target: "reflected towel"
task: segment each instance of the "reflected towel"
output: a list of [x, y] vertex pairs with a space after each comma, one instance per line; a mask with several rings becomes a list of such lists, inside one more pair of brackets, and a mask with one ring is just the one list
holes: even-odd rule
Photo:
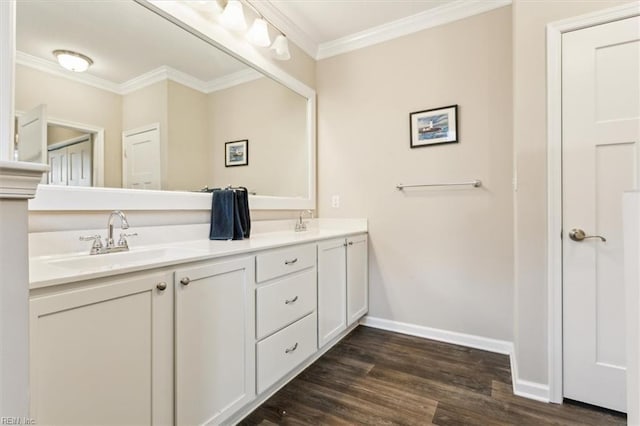
[[230, 190], [215, 190], [212, 195], [211, 223], [209, 239], [214, 240], [230, 240], [234, 238], [234, 234], [237, 211], [236, 207], [237, 203], [234, 191]]
[[240, 187], [236, 192], [236, 197], [238, 204], [238, 211], [241, 224], [243, 230], [243, 234], [244, 238], [250, 238], [251, 223], [249, 206], [248, 199], [248, 191], [245, 187]]

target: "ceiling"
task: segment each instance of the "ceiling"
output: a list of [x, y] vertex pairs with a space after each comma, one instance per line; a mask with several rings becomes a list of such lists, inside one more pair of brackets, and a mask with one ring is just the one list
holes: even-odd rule
[[[112, 0], [100, 1], [74, 0], [57, 1], [43, 0], [19, 0], [17, 4], [17, 49], [23, 62], [48, 62], [48, 69], [55, 70], [57, 66], [51, 51], [58, 49], [77, 51], [91, 57], [94, 63], [86, 74], [115, 85], [123, 85], [138, 80], [162, 67], [176, 70], [196, 85], [219, 81], [252, 71], [243, 63], [203, 41], [133, 1]], [[320, 59], [360, 48], [509, 4], [512, 0], [242, 0], [250, 3], [286, 34], [288, 38], [315, 59]], [[223, 0], [190, 0], [190, 5], [201, 12], [205, 11], [214, 19], [220, 13]], [[249, 7], [244, 7], [249, 21], [252, 14]]]
[[16, 23], [16, 50], [54, 63], [53, 50], [60, 49], [76, 51], [92, 58], [94, 62], [88, 74], [117, 84], [121, 84], [157, 68], [167, 66], [206, 82], [246, 69], [246, 65], [166, 20], [133, 1], [31, 1], [23, 0], [17, 2]]
[[269, 0], [271, 4], [306, 33], [317, 45], [352, 35], [384, 24], [429, 10], [452, 2], [455, 0]]

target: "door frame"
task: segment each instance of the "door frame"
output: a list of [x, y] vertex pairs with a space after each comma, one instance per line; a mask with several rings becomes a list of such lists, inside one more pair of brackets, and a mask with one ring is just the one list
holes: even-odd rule
[[562, 287], [562, 134], [562, 35], [565, 33], [632, 17], [640, 15], [640, 5], [637, 1], [626, 4], [550, 23], [546, 25], [547, 56], [547, 215], [548, 309], [548, 334], [547, 338], [548, 352], [548, 368], [549, 402], [563, 403], [563, 384]]

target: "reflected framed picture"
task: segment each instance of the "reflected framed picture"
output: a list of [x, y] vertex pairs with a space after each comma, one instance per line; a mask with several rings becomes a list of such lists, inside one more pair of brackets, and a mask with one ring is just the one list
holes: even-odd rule
[[225, 166], [227, 167], [244, 166], [248, 165], [248, 140], [241, 140], [237, 141], [225, 142]]
[[414, 148], [458, 142], [457, 131], [457, 114], [458, 104], [444, 107], [414, 112], [410, 113], [410, 147]]

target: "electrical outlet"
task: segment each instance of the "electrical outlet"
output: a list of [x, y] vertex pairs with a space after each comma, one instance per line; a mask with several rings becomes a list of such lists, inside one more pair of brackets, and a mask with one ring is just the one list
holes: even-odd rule
[[339, 208], [340, 206], [340, 196], [338, 195], [333, 195], [331, 199], [331, 202], [332, 208]]

